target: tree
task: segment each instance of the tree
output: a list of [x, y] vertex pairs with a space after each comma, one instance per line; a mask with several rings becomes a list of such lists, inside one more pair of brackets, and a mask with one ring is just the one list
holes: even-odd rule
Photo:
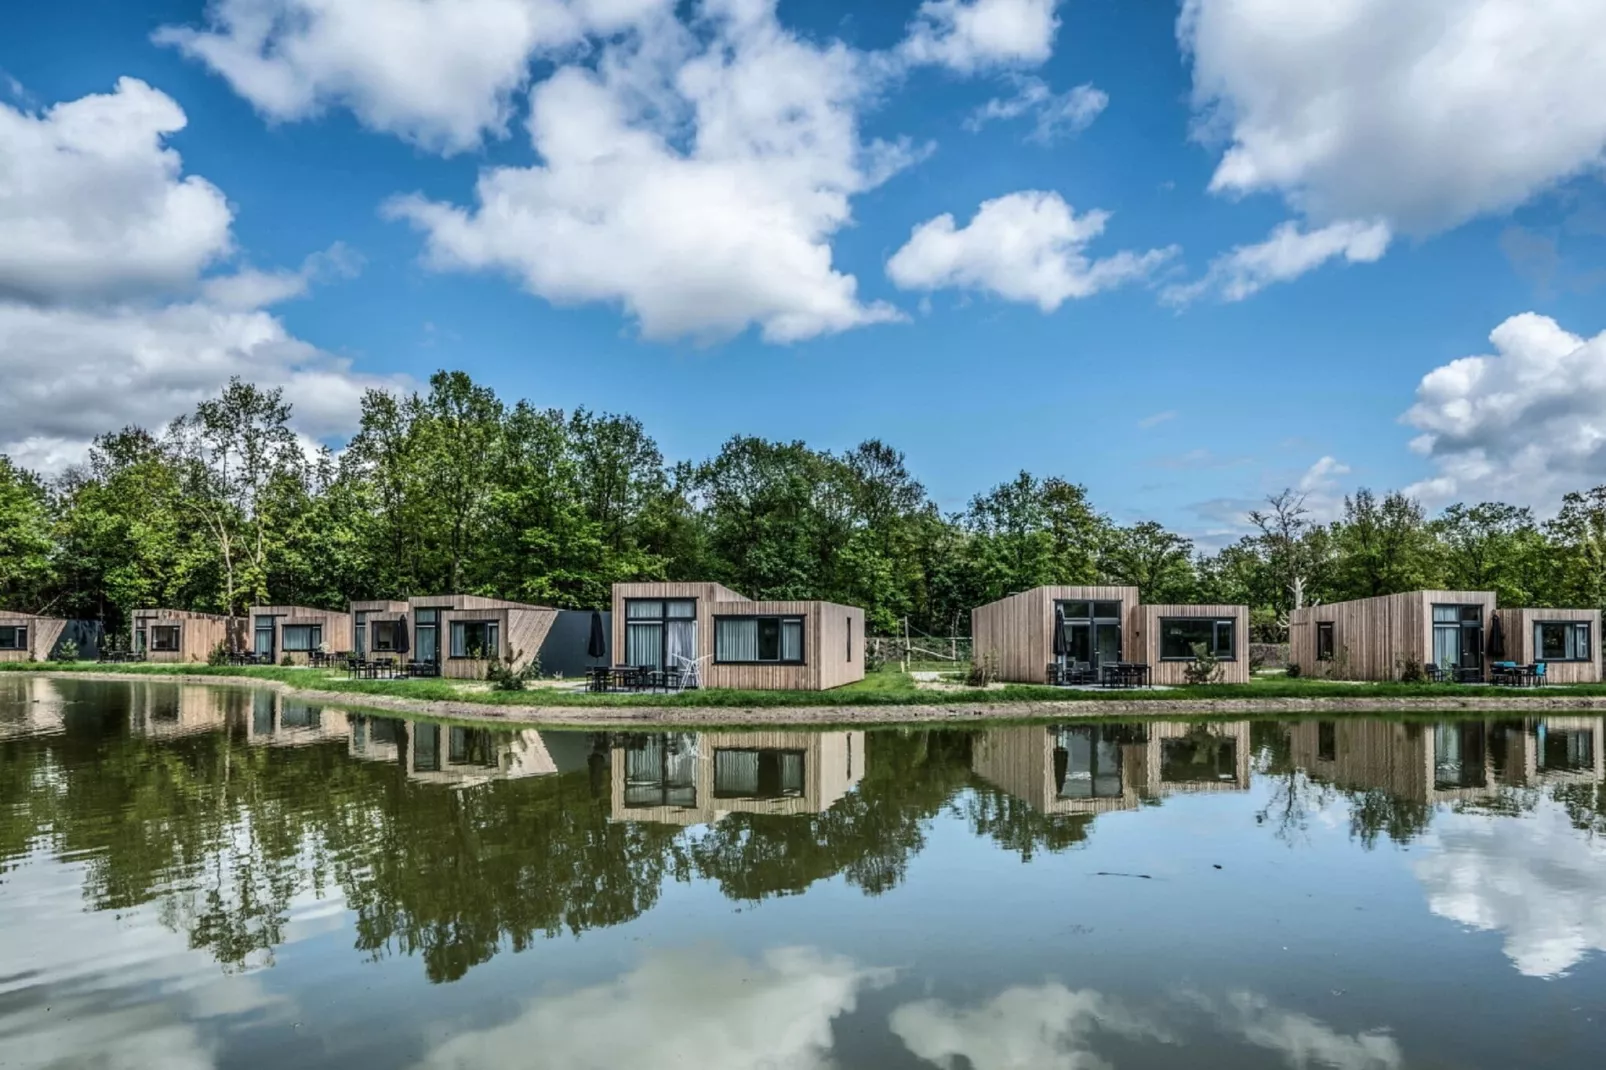
[[1252, 510], [1247, 517], [1260, 533], [1260, 544], [1271, 569], [1280, 579], [1283, 588], [1273, 608], [1295, 610], [1304, 606], [1312, 571], [1306, 538], [1311, 527], [1305, 494], [1290, 487], [1266, 497], [1267, 508]]
[[1545, 528], [1555, 550], [1555, 564], [1561, 577], [1558, 594], [1572, 603], [1592, 607], [1606, 607], [1606, 486], [1598, 486], [1585, 492], [1572, 492], [1565, 495], [1559, 513]]
[[439, 372], [432, 375], [428, 395], [410, 401], [418, 442], [422, 491], [433, 508], [426, 513], [435, 521], [425, 537], [435, 541], [430, 579], [435, 590], [448, 594], [465, 593], [465, 577], [471, 555], [480, 547], [479, 538], [502, 458], [504, 407], [491, 389], [475, 384], [465, 372]]
[[1112, 532], [1101, 565], [1105, 578], [1113, 583], [1138, 587], [1144, 602], [1158, 604], [1180, 603], [1190, 600], [1196, 587], [1192, 558], [1192, 542], [1167, 530], [1157, 523], [1147, 521], [1125, 528], [1117, 528]]
[[1544, 543], [1530, 509], [1500, 503], [1486, 502], [1469, 507], [1457, 502], [1431, 523], [1432, 532], [1442, 549], [1441, 568], [1447, 590], [1494, 590], [1504, 605], [1538, 605], [1534, 588], [1534, 558], [1544, 556]]
[[1433, 544], [1421, 504], [1399, 492], [1390, 492], [1380, 502], [1369, 489], [1362, 488], [1345, 500], [1345, 513], [1334, 532], [1339, 552], [1339, 568], [1336, 583], [1339, 598], [1361, 598], [1432, 587]]
[[51, 577], [51, 556], [55, 545], [52, 538], [49, 496], [44, 484], [35, 474], [17, 466], [6, 455], [0, 455], [0, 606], [41, 608]]

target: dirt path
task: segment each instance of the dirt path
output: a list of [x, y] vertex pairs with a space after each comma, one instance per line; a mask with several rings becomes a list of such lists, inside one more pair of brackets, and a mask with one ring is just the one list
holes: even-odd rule
[[270, 688], [312, 703], [425, 717], [553, 727], [606, 728], [652, 725], [701, 726], [818, 725], [938, 723], [1097, 718], [1167, 718], [1248, 714], [1261, 716], [1387, 713], [1473, 713], [1606, 710], [1606, 696], [1529, 696], [1521, 698], [1314, 698], [1131, 700], [1115, 699], [947, 704], [744, 707], [579, 706], [497, 705], [466, 701], [431, 701], [295, 687], [279, 681], [197, 675], [100, 672], [54, 672], [44, 670], [23, 674], [62, 679], [139, 682], [171, 682], [224, 687]]

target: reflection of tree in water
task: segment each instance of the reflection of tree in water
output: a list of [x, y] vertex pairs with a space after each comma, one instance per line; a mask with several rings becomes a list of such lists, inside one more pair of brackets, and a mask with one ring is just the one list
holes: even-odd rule
[[1330, 804], [1336, 793], [1333, 787], [1310, 777], [1297, 764], [1293, 755], [1291, 723], [1276, 721], [1253, 721], [1250, 727], [1250, 734], [1253, 772], [1269, 787], [1268, 801], [1255, 815], [1256, 824], [1270, 827], [1276, 837], [1291, 846], [1307, 840], [1310, 817]]
[[951, 731], [871, 732], [866, 738], [865, 772], [857, 787], [820, 814], [797, 815], [729, 814], [688, 845], [690, 862], [699, 876], [716, 881], [729, 898], [748, 901], [802, 892], [813, 883], [839, 874], [868, 895], [879, 895], [902, 882], [910, 858], [924, 848], [924, 824], [934, 817], [969, 777], [971, 734]]
[[1066, 850], [1086, 841], [1094, 817], [1088, 814], [1045, 814], [1018, 798], [978, 777], [972, 781], [972, 790], [965, 802], [966, 816], [975, 835], [991, 838], [1002, 849], [1020, 854], [1022, 862], [1029, 862], [1038, 851], [1057, 852]]
[[1563, 807], [1574, 827], [1591, 835], [1606, 834], [1606, 785], [1599, 782], [1577, 782], [1555, 786], [1552, 790], [1552, 799]]

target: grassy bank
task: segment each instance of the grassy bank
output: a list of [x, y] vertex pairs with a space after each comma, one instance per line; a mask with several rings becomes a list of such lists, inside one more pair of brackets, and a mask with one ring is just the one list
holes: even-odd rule
[[1267, 676], [1246, 685], [1219, 685], [1131, 691], [1073, 690], [1034, 685], [1010, 685], [998, 690], [918, 690], [909, 676], [892, 668], [876, 672], [860, 682], [827, 692], [703, 690], [674, 694], [595, 695], [539, 686], [519, 693], [468, 689], [460, 682], [436, 679], [390, 680], [352, 680], [343, 671], [296, 668], [213, 666], [198, 664], [157, 664], [106, 665], [90, 662], [71, 663], [0, 663], [0, 672], [111, 673], [153, 677], [205, 677], [220, 683], [278, 682], [299, 689], [359, 696], [382, 696], [424, 702], [468, 703], [499, 707], [654, 708], [757, 708], [841, 706], [931, 706], [1109, 702], [1114, 700], [1161, 704], [1223, 700], [1374, 699], [1409, 700], [1500, 699], [1518, 707], [1526, 699], [1565, 696], [1606, 697], [1606, 684], [1554, 686], [1532, 689], [1495, 688], [1449, 684], [1349, 683]]

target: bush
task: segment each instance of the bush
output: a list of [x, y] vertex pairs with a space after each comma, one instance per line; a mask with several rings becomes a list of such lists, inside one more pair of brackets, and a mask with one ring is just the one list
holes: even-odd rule
[[65, 639], [59, 643], [51, 656], [51, 660], [58, 662], [76, 662], [79, 658], [79, 646], [73, 639]]
[[223, 666], [228, 664], [229, 651], [225, 643], [220, 640], [210, 651], [207, 658], [207, 664], [213, 666]]
[[1427, 678], [1422, 662], [1412, 657], [1404, 657], [1397, 663], [1400, 673], [1400, 680], [1405, 683], [1424, 683]]
[[495, 656], [488, 659], [486, 678], [491, 684], [493, 690], [514, 692], [525, 691], [527, 682], [538, 679], [541, 673], [539, 657], [535, 655], [522, 669], [514, 670], [511, 666], [522, 656], [522, 652], [514, 650], [509, 662], [505, 664]]
[[1301, 674], [1301, 670], [1299, 664], [1291, 661], [1287, 666], [1286, 673], [1286, 678], [1298, 678]]
[[966, 682], [970, 687], [984, 688], [998, 681], [998, 673], [994, 656], [990, 652], [978, 660], [973, 660]]
[[880, 671], [884, 666], [884, 659], [880, 656], [879, 644], [873, 644], [866, 643], [864, 649], [864, 666], [866, 673], [872, 673]]
[[294, 667], [295, 663], [290, 654], [284, 654], [281, 659], [280, 664], [281, 667]]
[[1194, 658], [1184, 668], [1184, 679], [1190, 685], [1206, 685], [1218, 682], [1222, 674], [1220, 660], [1202, 643], [1193, 645]]

